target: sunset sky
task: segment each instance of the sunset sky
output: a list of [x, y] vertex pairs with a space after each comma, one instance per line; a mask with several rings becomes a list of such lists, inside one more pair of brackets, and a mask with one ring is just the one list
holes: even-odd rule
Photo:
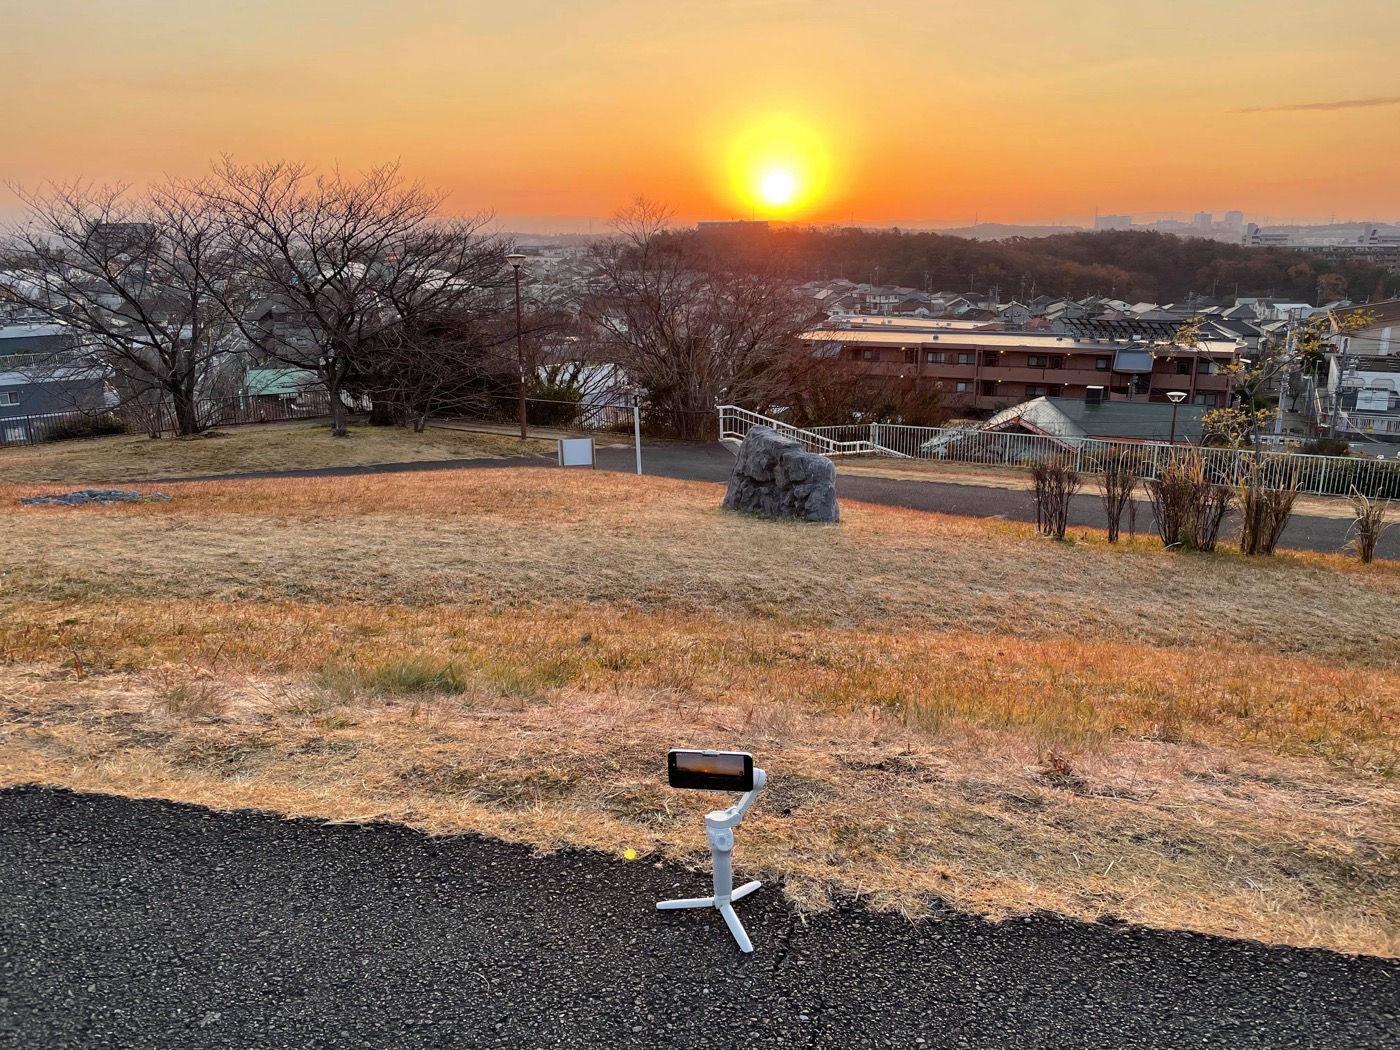
[[[1090, 220], [1096, 209], [1142, 216], [1240, 208], [1255, 218], [1397, 218], [1400, 210], [1400, 8], [1398, 0], [1060, 0], [829, 2], [822, 0], [516, 0], [512, 2], [321, 0], [45, 0], [0, 0], [0, 177], [25, 183], [78, 176], [141, 182], [161, 173], [198, 174], [221, 151], [244, 161], [285, 157], [355, 168], [399, 157], [407, 170], [451, 191], [454, 210], [493, 209], [507, 229], [581, 230], [640, 192], [668, 203], [683, 218], [767, 217], [859, 223]], [[14, 208], [14, 198], [0, 189], [0, 211]]]

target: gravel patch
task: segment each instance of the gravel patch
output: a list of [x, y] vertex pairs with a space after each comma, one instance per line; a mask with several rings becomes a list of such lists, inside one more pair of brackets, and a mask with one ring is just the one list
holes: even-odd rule
[[170, 501], [172, 497], [162, 493], [145, 494], [129, 490], [105, 489], [83, 489], [64, 494], [53, 494], [19, 498], [18, 503], [27, 505], [81, 506], [91, 504], [108, 504], [153, 501], [161, 502]]

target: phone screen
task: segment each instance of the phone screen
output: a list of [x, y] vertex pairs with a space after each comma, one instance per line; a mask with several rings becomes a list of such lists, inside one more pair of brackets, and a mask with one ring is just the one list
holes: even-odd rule
[[677, 788], [749, 791], [753, 786], [753, 759], [750, 753], [686, 750], [672, 750], [668, 755], [669, 785]]

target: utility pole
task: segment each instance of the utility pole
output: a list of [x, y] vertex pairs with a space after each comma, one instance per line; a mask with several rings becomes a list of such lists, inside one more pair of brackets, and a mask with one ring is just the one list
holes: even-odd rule
[[521, 267], [526, 257], [523, 253], [512, 253], [506, 257], [514, 271], [516, 334], [519, 384], [518, 389], [518, 418], [521, 441], [527, 440], [527, 414], [526, 395], [527, 391], [521, 306], [521, 289], [520, 285]]

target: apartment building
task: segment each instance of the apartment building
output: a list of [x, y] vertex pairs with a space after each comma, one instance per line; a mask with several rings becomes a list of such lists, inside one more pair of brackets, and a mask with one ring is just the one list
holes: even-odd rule
[[953, 327], [948, 321], [890, 322], [824, 326], [804, 334], [803, 341], [820, 360], [850, 362], [871, 379], [902, 378], [941, 388], [951, 404], [970, 411], [994, 411], [1037, 397], [1083, 398], [1090, 396], [1164, 403], [1170, 390], [1187, 393], [1186, 403], [1207, 408], [1222, 407], [1229, 403], [1232, 381], [1221, 369], [1237, 360], [1245, 347], [1241, 341], [1222, 338], [1205, 341], [1198, 348], [1165, 350], [1127, 338], [1092, 337], [1052, 332], [1011, 332], [972, 325]]

